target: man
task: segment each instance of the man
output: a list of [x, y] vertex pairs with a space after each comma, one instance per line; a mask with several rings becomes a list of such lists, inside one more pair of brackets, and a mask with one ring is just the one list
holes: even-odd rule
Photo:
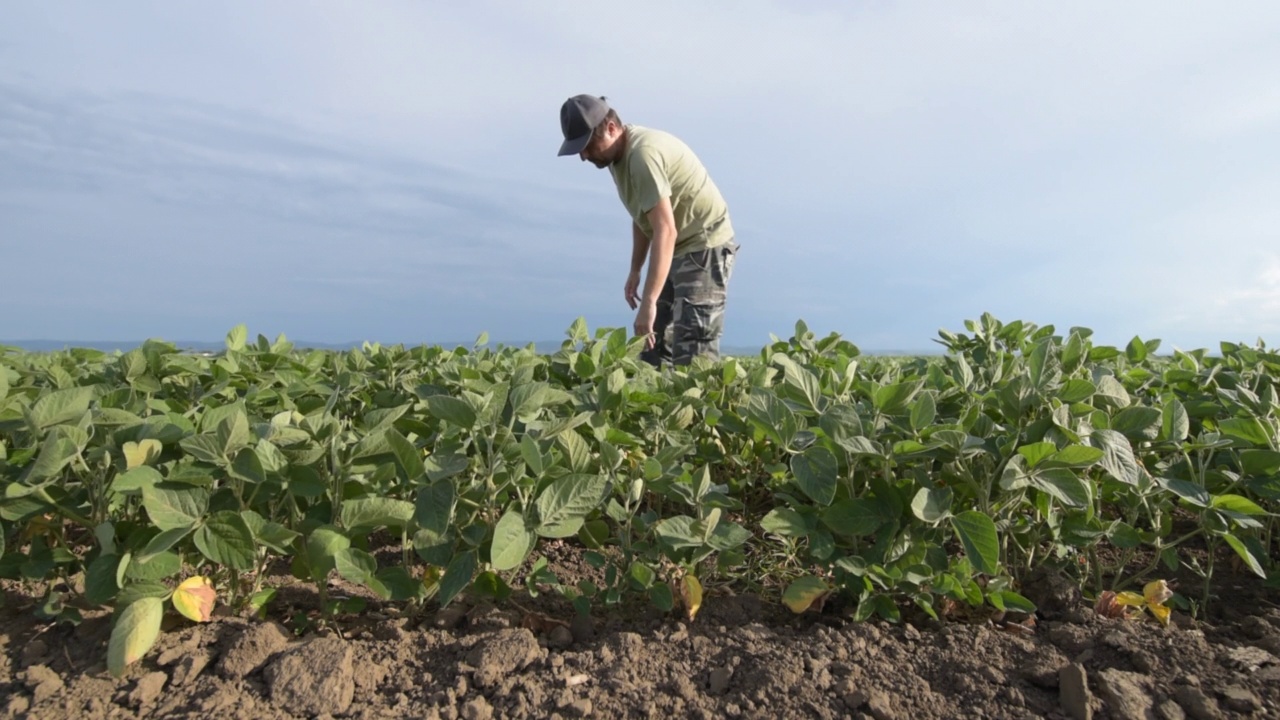
[[[574, 155], [610, 171], [622, 202], [632, 219], [632, 258], [624, 289], [625, 301], [636, 311], [635, 334], [648, 338], [642, 358], [658, 368], [665, 362], [687, 366], [696, 355], [717, 361], [729, 281], [738, 249], [724, 199], [693, 150], [672, 134], [632, 124], [624, 125], [603, 96], [579, 95], [569, 98], [561, 107], [563, 141], [558, 156]], [[641, 273], [647, 258], [649, 269], [641, 289]]]

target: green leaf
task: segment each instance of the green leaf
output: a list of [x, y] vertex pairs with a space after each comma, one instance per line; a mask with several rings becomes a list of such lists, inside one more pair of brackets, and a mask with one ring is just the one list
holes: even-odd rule
[[835, 443], [846, 450], [851, 449], [846, 445], [854, 438], [859, 438], [862, 433], [862, 426], [861, 419], [854, 407], [846, 404], [833, 404], [828, 407], [819, 420], [819, 425], [824, 434]]
[[1280, 452], [1269, 450], [1240, 450], [1241, 468], [1244, 474], [1250, 476], [1269, 476], [1280, 474]]
[[57, 477], [68, 464], [78, 455], [79, 451], [75, 443], [64, 437], [59, 436], [46, 441], [41, 444], [39, 453], [36, 459], [25, 471], [24, 483], [33, 485], [45, 480]]
[[791, 583], [783, 593], [782, 600], [793, 613], [800, 614], [808, 610], [816, 603], [822, 600], [831, 590], [830, 585], [823, 579], [813, 576], [802, 576]]
[[494, 529], [494, 534], [490, 552], [490, 562], [496, 570], [503, 571], [515, 569], [520, 566], [535, 546], [536, 536], [529, 528], [522, 513], [514, 507], [510, 507], [499, 520]]
[[253, 570], [256, 554], [256, 547], [252, 531], [239, 512], [227, 510], [214, 513], [196, 530], [193, 539], [196, 546], [206, 558], [216, 563], [241, 571]]
[[246, 416], [246, 406], [242, 400], [230, 403], [206, 408], [200, 416], [199, 429], [201, 433], [215, 434], [224, 421], [237, 415]]
[[1109, 534], [1109, 538], [1116, 547], [1123, 549], [1130, 549], [1138, 547], [1142, 544], [1142, 539], [1137, 530], [1127, 523], [1118, 520], [1111, 528]]
[[[122, 587], [116, 597], [115, 602], [116, 616], [118, 617], [123, 610], [132, 604], [143, 598], [154, 598], [162, 600], [167, 599], [172, 593], [169, 587], [162, 583], [153, 581], [141, 581], [127, 584]], [[124, 558], [120, 564], [124, 564]], [[117, 583], [121, 579], [117, 577]]]
[[137, 557], [127, 566], [125, 576], [131, 580], [151, 581], [158, 580], [176, 575], [181, 571], [182, 561], [176, 553], [170, 552], [161, 552], [151, 555], [145, 560]]
[[1270, 445], [1270, 437], [1261, 423], [1256, 418], [1230, 418], [1219, 422], [1219, 429], [1224, 435], [1249, 444], [1267, 449]]
[[1189, 416], [1185, 407], [1177, 398], [1171, 398], [1163, 407], [1161, 413], [1161, 432], [1158, 439], [1175, 442], [1181, 442], [1187, 439], [1190, 429]]
[[281, 554], [291, 554], [293, 541], [300, 536], [300, 533], [289, 529], [278, 523], [265, 520], [253, 510], [243, 510], [241, 515], [252, 532], [255, 542]]
[[912, 502], [911, 507], [914, 515], [924, 522], [933, 523], [939, 522], [949, 516], [953, 498], [953, 491], [949, 488], [921, 488], [916, 494]]
[[216, 434], [206, 433], [187, 437], [180, 440], [179, 445], [187, 454], [202, 462], [218, 465], [225, 465], [227, 458], [223, 442]]
[[938, 416], [937, 403], [933, 398], [933, 392], [925, 392], [920, 394], [911, 405], [911, 428], [917, 432], [929, 427]]
[[751, 533], [738, 524], [730, 522], [720, 522], [715, 527], [710, 536], [706, 541], [707, 545], [721, 552], [731, 551], [740, 546], [751, 538]]
[[812, 500], [822, 506], [830, 505], [834, 498], [837, 484], [838, 464], [834, 455], [822, 445], [815, 445], [798, 455], [791, 456], [791, 469], [801, 490]]
[[1146, 344], [1142, 342], [1140, 338], [1136, 336], [1131, 339], [1127, 346], [1125, 352], [1127, 359], [1133, 363], [1140, 363], [1146, 359], [1148, 350]]
[[40, 396], [31, 407], [31, 416], [37, 428], [43, 430], [55, 425], [79, 420], [87, 413], [94, 394], [94, 387], [74, 387], [49, 392]]
[[952, 517], [952, 524], [965, 550], [966, 556], [978, 572], [990, 575], [998, 574], [999, 563], [999, 545], [996, 526], [990, 517], [976, 510], [969, 510]]
[[188, 528], [198, 523], [208, 510], [210, 494], [208, 489], [171, 483], [162, 483], [157, 485], [143, 487], [143, 504], [153, 524], [161, 530], [169, 530], [177, 528]]
[[245, 350], [248, 332], [246, 324], [238, 324], [227, 333], [225, 340], [225, 345], [228, 350], [235, 351], [241, 351]]
[[790, 508], [778, 507], [770, 511], [760, 522], [761, 527], [767, 532], [788, 537], [804, 537], [808, 531], [807, 524], [803, 516]]
[[443, 536], [451, 526], [456, 498], [456, 491], [452, 483], [447, 481], [439, 481], [419, 491], [415, 503], [414, 520], [419, 527], [433, 533], [437, 536]]
[[249, 447], [244, 447], [236, 455], [229, 470], [232, 476], [242, 480], [251, 485], [257, 485], [267, 482], [267, 477], [260, 458], [256, 450]]
[[116, 620], [110, 636], [108, 648], [108, 669], [115, 678], [122, 677], [127, 667], [143, 657], [153, 646], [158, 636], [163, 616], [163, 600], [155, 597], [143, 597], [128, 605]]
[[660, 520], [654, 527], [654, 531], [659, 538], [674, 549], [701, 547], [704, 543], [704, 538], [700, 524], [696, 519], [688, 516], [679, 515]]
[[1013, 610], [1028, 613], [1033, 613], [1037, 611], [1037, 606], [1027, 598], [1011, 590], [1004, 590], [992, 593], [987, 597], [992, 600], [992, 604], [996, 605], [998, 599], [999, 605], [996, 606], [1006, 610]]
[[863, 498], [838, 500], [823, 512], [822, 522], [837, 534], [847, 536], [863, 536], [873, 534], [888, 521], [883, 512], [881, 503], [874, 500]]
[[369, 580], [374, 577], [377, 570], [377, 563], [374, 557], [366, 551], [356, 548], [347, 547], [340, 550], [334, 555], [335, 568], [341, 577], [352, 583], [367, 585]]
[[556, 445], [562, 450], [568, 460], [569, 469], [577, 473], [582, 473], [588, 470], [592, 461], [591, 450], [585, 439], [578, 432], [566, 432], [557, 436], [555, 440]]
[[1058, 399], [1065, 404], [1069, 404], [1086, 401], [1094, 395], [1097, 391], [1097, 387], [1090, 381], [1081, 379], [1073, 379], [1066, 381], [1058, 392]]
[[1052, 455], [1046, 462], [1046, 466], [1059, 467], [1082, 468], [1090, 467], [1103, 458], [1104, 452], [1097, 448], [1074, 444], [1061, 449]]
[[395, 455], [396, 461], [406, 481], [413, 482], [425, 476], [426, 472], [422, 454], [406, 437], [395, 429], [386, 431], [386, 439]]
[[89, 564], [85, 574], [85, 598], [94, 605], [103, 605], [110, 602], [115, 596], [119, 589], [116, 578], [120, 557], [114, 554], [101, 554]]
[[1205, 508], [1209, 507], [1211, 500], [1211, 496], [1204, 487], [1188, 481], [1177, 479], [1158, 477], [1157, 482], [1167, 490], [1175, 494], [1184, 500], [1198, 507]]
[[886, 415], [901, 415], [907, 409], [908, 405], [923, 385], [923, 380], [911, 380], [889, 385], [876, 389], [872, 396], [873, 404], [876, 409]]
[[1252, 501], [1242, 496], [1231, 494], [1213, 496], [1211, 506], [1216, 509], [1227, 510], [1253, 516], [1264, 516], [1268, 514], [1265, 510]]
[[1052, 496], [1065, 506], [1073, 508], [1085, 508], [1091, 506], [1093, 498], [1090, 484], [1075, 474], [1070, 468], [1048, 468], [1033, 472], [1030, 476], [1031, 483], [1036, 487]]
[[421, 580], [411, 576], [404, 566], [392, 566], [378, 570], [374, 576], [388, 591], [387, 599], [397, 602], [412, 599], [421, 599], [425, 594], [425, 589]]
[[443, 576], [440, 580], [437, 600], [442, 608], [446, 606], [463, 590], [470, 584], [474, 575], [477, 563], [477, 557], [475, 551], [456, 554], [447, 567]]
[[164, 481], [164, 477], [154, 467], [142, 466], [117, 475], [111, 483], [111, 490], [116, 493], [129, 494], [140, 494], [145, 487], [154, 486]]
[[472, 584], [472, 590], [479, 596], [493, 599], [499, 602], [505, 601], [512, 593], [512, 589], [497, 573], [490, 571], [479, 573]]
[[362, 497], [343, 501], [339, 515], [341, 524], [345, 529], [365, 528], [372, 529], [381, 527], [402, 528], [415, 517], [415, 505], [407, 501], [383, 497]]
[[1022, 446], [1016, 451], [1026, 459], [1026, 464], [1028, 468], [1033, 468], [1043, 460], [1053, 455], [1057, 452], [1057, 448], [1052, 442], [1040, 442]]
[[664, 582], [660, 582], [655, 584], [649, 588], [648, 593], [651, 602], [656, 608], [662, 612], [670, 612], [674, 606], [674, 599], [673, 594], [668, 584]]
[[1135, 406], [1119, 410], [1112, 419], [1111, 429], [1135, 440], [1154, 439], [1158, 436], [1162, 421], [1162, 412], [1156, 408], [1143, 406]]
[[170, 550], [192, 532], [193, 527], [182, 527], [163, 531], [152, 538], [140, 553], [136, 556], [135, 561], [141, 563], [145, 563], [153, 556]]
[[531, 419], [538, 412], [544, 408], [557, 404], [572, 403], [573, 396], [542, 381], [537, 381], [519, 385], [512, 388], [508, 397], [512, 407], [512, 412], [515, 417], [521, 419]]
[[476, 412], [469, 403], [462, 399], [447, 395], [435, 395], [426, 398], [429, 413], [433, 416], [444, 420], [450, 424], [463, 429], [470, 429], [475, 426], [477, 419]]
[[790, 446], [799, 430], [799, 423], [796, 416], [777, 395], [767, 390], [757, 388], [753, 390], [747, 405], [746, 415], [753, 425], [778, 447], [786, 448]]
[[305, 556], [313, 581], [322, 582], [335, 567], [337, 553], [346, 548], [350, 547], [350, 540], [331, 526], [322, 526], [313, 530], [306, 540], [305, 547]]
[[1097, 387], [1096, 395], [1100, 398], [1105, 399], [1119, 408], [1128, 407], [1131, 403], [1131, 399], [1129, 394], [1121, 382], [1111, 375], [1104, 375], [1099, 380]]
[[1133, 454], [1132, 447], [1128, 439], [1123, 435], [1113, 430], [1095, 430], [1091, 436], [1091, 442], [1102, 449], [1104, 454], [1101, 463], [1104, 469], [1116, 479], [1130, 485], [1138, 485], [1140, 478], [1139, 466]]
[[527, 434], [521, 438], [520, 445], [521, 455], [532, 474], [536, 478], [541, 476], [544, 471], [543, 457], [540, 449], [536, 441]]
[[1227, 534], [1223, 536], [1226, 541], [1251, 570], [1257, 575], [1265, 579], [1267, 575], [1259, 560], [1246, 544], [1232, 534]]
[[570, 537], [577, 533], [587, 514], [602, 504], [607, 486], [607, 478], [599, 475], [573, 474], [555, 481], [540, 494], [536, 502], [539, 520], [537, 532], [540, 536], [554, 538]]

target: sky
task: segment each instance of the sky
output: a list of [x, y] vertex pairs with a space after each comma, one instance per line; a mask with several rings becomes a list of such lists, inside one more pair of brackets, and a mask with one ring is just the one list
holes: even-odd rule
[[622, 297], [631, 251], [630, 224], [607, 171], [560, 156], [559, 104], [578, 92], [607, 96], [625, 122], [671, 131], [693, 148], [726, 198], [740, 251], [730, 284], [724, 343], [753, 349], [791, 335], [798, 319], [821, 337], [834, 331], [865, 350], [937, 350], [938, 332], [990, 313], [1000, 320], [1092, 329], [1098, 345], [1161, 338], [1161, 352], [1280, 340], [1280, 8], [1275, 2], [1179, 3], [869, 2], [473, 2], [289, 0], [220, 2], [20, 0], [0, 10], [0, 339], [216, 341], [241, 322], [255, 334], [314, 342], [448, 343], [488, 337], [509, 344], [560, 339], [579, 315], [592, 327], [629, 327], [634, 316]]

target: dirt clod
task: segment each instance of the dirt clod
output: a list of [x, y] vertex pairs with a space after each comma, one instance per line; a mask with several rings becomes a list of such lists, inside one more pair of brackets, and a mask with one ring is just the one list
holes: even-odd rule
[[1073, 663], [1062, 668], [1059, 673], [1059, 681], [1060, 701], [1063, 708], [1073, 720], [1092, 720], [1091, 692], [1088, 687], [1086, 669], [1078, 663]]
[[1176, 699], [1192, 720], [1221, 720], [1224, 716], [1214, 699], [1205, 694], [1199, 687], [1183, 686], [1174, 691]]
[[1227, 708], [1236, 713], [1253, 713], [1262, 710], [1262, 704], [1257, 695], [1245, 688], [1238, 686], [1229, 686], [1222, 691], [1222, 696]]
[[252, 625], [244, 632], [236, 636], [221, 657], [218, 667], [220, 673], [231, 680], [245, 677], [260, 668], [271, 656], [285, 648], [289, 642], [289, 635], [285, 628], [277, 623], [270, 622]]
[[469, 655], [468, 663], [476, 668], [474, 679], [479, 686], [488, 688], [496, 685], [506, 674], [523, 669], [538, 658], [539, 652], [537, 641], [532, 632], [524, 628], [501, 630], [494, 632]]
[[313, 715], [323, 712], [337, 715], [345, 713], [352, 703], [354, 688], [351, 647], [344, 641], [334, 637], [319, 637], [286, 652], [268, 666], [266, 673], [272, 701], [293, 714]]
[[135, 688], [129, 696], [130, 703], [135, 707], [146, 707], [156, 701], [160, 696], [169, 678], [164, 672], [151, 672], [139, 679]]
[[462, 709], [461, 716], [464, 720], [490, 720], [493, 716], [493, 708], [485, 698], [482, 696], [473, 699], [464, 704]]
[[549, 633], [547, 641], [549, 647], [560, 649], [565, 649], [571, 646], [574, 642], [574, 638], [569, 628], [562, 625], [558, 625]]
[[25, 683], [27, 687], [33, 694], [32, 702], [37, 705], [62, 690], [64, 683], [61, 677], [47, 666], [43, 665], [35, 665], [28, 668], [25, 672]]
[[182, 686], [193, 680], [212, 662], [213, 656], [210, 651], [197, 651], [181, 658], [172, 670], [171, 683], [174, 687]]
[[1111, 716], [1117, 720], [1146, 720], [1153, 709], [1153, 702], [1142, 675], [1111, 669], [1107, 669], [1098, 674], [1099, 695], [1106, 704]]

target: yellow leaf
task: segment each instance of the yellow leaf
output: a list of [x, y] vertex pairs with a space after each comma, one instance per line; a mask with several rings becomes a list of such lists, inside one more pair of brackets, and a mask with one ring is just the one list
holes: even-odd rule
[[1116, 602], [1121, 605], [1141, 608], [1142, 606], [1146, 604], [1146, 600], [1143, 596], [1131, 591], [1125, 591], [1116, 595]]
[[133, 469], [140, 466], [149, 464], [161, 455], [163, 447], [159, 439], [149, 438], [138, 442], [131, 441], [124, 443], [122, 448], [126, 463], [127, 469]]
[[114, 623], [108, 645], [108, 669], [115, 678], [121, 677], [128, 666], [141, 658], [154, 644], [158, 636], [163, 616], [163, 601], [157, 597], [143, 597], [126, 606]]
[[172, 598], [174, 607], [183, 615], [196, 622], [205, 622], [210, 621], [217, 594], [208, 578], [201, 576], [194, 576], [182, 582], [174, 592]]
[[433, 590], [439, 583], [443, 575], [443, 569], [433, 565], [429, 565], [424, 569], [423, 578], [423, 582], [424, 588], [428, 591]]
[[1152, 614], [1162, 625], [1166, 626], [1168, 625], [1171, 612], [1171, 608], [1158, 604], [1148, 605], [1148, 609]]
[[689, 574], [685, 574], [681, 588], [681, 595], [686, 611], [688, 620], [692, 623], [701, 606], [702, 602], [702, 587], [696, 576]]
[[1146, 584], [1144, 587], [1144, 595], [1145, 599], [1148, 604], [1161, 605], [1173, 596], [1173, 592], [1168, 586], [1166, 580], [1157, 580]]

